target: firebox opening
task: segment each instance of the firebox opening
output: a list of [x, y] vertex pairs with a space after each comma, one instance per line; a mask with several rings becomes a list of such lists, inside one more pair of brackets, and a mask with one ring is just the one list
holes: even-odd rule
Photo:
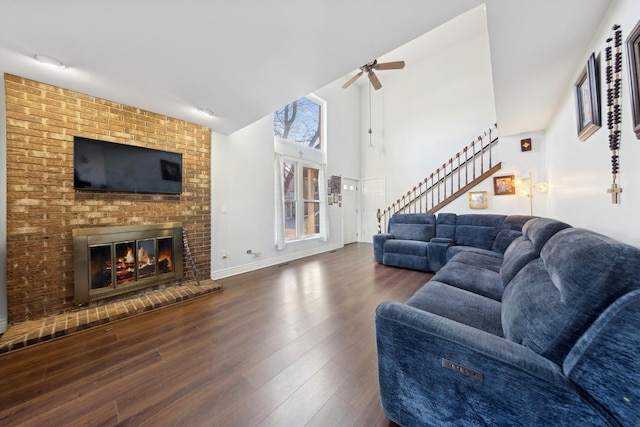
[[73, 230], [74, 248], [74, 279], [75, 301], [80, 305], [93, 301], [183, 278], [183, 249], [181, 243], [182, 227], [180, 223], [165, 223], [148, 225], [83, 229]]

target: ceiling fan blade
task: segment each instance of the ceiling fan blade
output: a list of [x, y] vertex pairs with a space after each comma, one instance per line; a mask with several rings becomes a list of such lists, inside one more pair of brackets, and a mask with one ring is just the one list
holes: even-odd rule
[[373, 66], [373, 68], [377, 70], [382, 70], [399, 69], [403, 69], [405, 65], [405, 61], [396, 61], [394, 62], [379, 63]]
[[381, 83], [376, 75], [373, 71], [369, 71], [368, 74], [369, 79], [371, 83], [375, 90], [379, 90], [382, 86]]
[[363, 71], [361, 71], [355, 75], [348, 80], [347, 82], [342, 85], [342, 88], [347, 88], [357, 80], [363, 73]]

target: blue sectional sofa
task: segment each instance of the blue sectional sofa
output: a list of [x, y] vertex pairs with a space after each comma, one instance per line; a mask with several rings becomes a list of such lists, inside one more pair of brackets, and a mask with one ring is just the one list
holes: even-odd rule
[[[381, 403], [385, 413], [392, 421], [404, 426], [639, 426], [640, 420], [640, 250], [591, 231], [575, 228], [550, 218], [529, 218], [519, 232], [517, 226], [506, 226], [504, 218], [491, 244], [468, 239], [470, 250], [453, 250], [459, 243], [457, 229], [448, 233], [454, 240], [446, 252], [447, 258], [436, 274], [405, 303], [386, 301], [377, 308], [375, 318]], [[502, 252], [498, 236], [516, 235]], [[486, 221], [494, 226], [499, 222], [491, 215]], [[430, 263], [431, 247], [427, 246], [426, 253]], [[451, 223], [454, 218], [446, 217], [442, 220]], [[459, 227], [462, 215], [455, 218]], [[464, 217], [465, 228], [471, 219]], [[494, 234], [495, 228], [482, 239]]]
[[473, 252], [502, 258], [504, 252], [511, 242], [522, 234], [522, 226], [533, 216], [476, 214], [458, 215], [451, 213], [442, 213], [437, 216], [427, 213], [419, 214], [397, 214], [391, 217], [387, 228], [389, 232], [373, 235], [374, 257], [377, 262], [385, 265], [424, 271], [437, 271], [458, 252]]

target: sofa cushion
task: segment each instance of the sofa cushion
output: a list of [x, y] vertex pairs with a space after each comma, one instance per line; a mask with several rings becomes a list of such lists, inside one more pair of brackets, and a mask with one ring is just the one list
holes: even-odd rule
[[405, 304], [487, 332], [502, 337], [503, 333], [501, 324], [500, 303], [494, 300], [432, 279], [415, 293]]
[[480, 249], [491, 250], [501, 225], [507, 216], [502, 215], [482, 214], [484, 215], [473, 214], [457, 215], [455, 238], [456, 245], [465, 246], [469, 246]]
[[472, 292], [497, 301], [501, 300], [504, 288], [498, 272], [497, 271], [479, 266], [456, 261], [464, 254], [460, 254], [450, 261], [441, 269], [436, 274], [432, 279], [452, 286]]
[[406, 240], [428, 241], [434, 236], [434, 229], [433, 225], [421, 224], [411, 224], [397, 223], [399, 224], [394, 224], [390, 231], [393, 235], [395, 239]]
[[435, 236], [435, 231], [436, 217], [432, 214], [395, 214], [389, 221], [389, 233], [393, 234], [395, 239], [406, 240], [411, 240], [428, 241]]
[[454, 213], [439, 213], [437, 216], [436, 237], [440, 238], [455, 239], [455, 230], [457, 215]]
[[512, 243], [505, 252], [502, 264], [500, 270], [500, 278], [505, 288], [518, 272], [528, 263], [534, 259], [539, 257], [539, 253], [536, 251], [532, 242], [523, 236], [520, 236], [512, 242]]
[[[497, 273], [499, 272], [502, 264], [502, 258], [489, 251], [478, 252], [474, 251], [462, 251], [457, 254], [451, 261], [470, 266], [474, 266], [493, 271]], [[459, 266], [463, 268], [463, 265]]]
[[501, 279], [505, 287], [522, 268], [529, 262], [539, 256], [541, 248], [547, 241], [552, 236], [560, 230], [570, 227], [568, 224], [548, 218], [536, 218], [530, 220], [523, 226], [522, 235], [513, 241], [505, 252], [502, 266], [500, 272]]
[[502, 260], [502, 255], [489, 249], [484, 249], [472, 246], [456, 245], [448, 247], [446, 257], [448, 262], [454, 257], [461, 253], [465, 253], [468, 252], [496, 258], [498, 260]]
[[509, 246], [505, 252], [500, 271], [500, 277], [505, 288], [516, 274], [530, 261], [540, 256], [540, 251], [549, 238], [561, 230], [570, 227], [570, 225], [550, 218], [535, 218], [528, 221], [522, 228], [522, 235], [513, 241]]
[[558, 232], [566, 228], [570, 228], [570, 225], [550, 218], [537, 218], [527, 222], [523, 227], [522, 233], [526, 238], [532, 242], [535, 251], [539, 254], [543, 246], [550, 238]]
[[428, 253], [428, 243], [426, 242], [414, 240], [404, 240], [390, 239], [385, 242], [384, 248], [385, 254], [390, 253], [394, 253], [401, 254], [422, 256], [427, 257]]
[[420, 256], [385, 252], [383, 256], [383, 264], [387, 266], [409, 269], [421, 271], [431, 271], [428, 260], [425, 256]]
[[522, 235], [522, 229], [525, 224], [534, 217], [530, 216], [516, 215], [509, 215], [504, 220], [497, 234], [491, 249], [496, 252], [503, 254], [514, 239]]
[[638, 286], [637, 278], [640, 273], [640, 250], [596, 233], [576, 228], [567, 228], [554, 234], [543, 247], [539, 258], [530, 262], [513, 278], [504, 291], [502, 302], [502, 320], [505, 338], [526, 346], [557, 363], [561, 363], [567, 353], [592, 322], [617, 298]]
[[430, 272], [428, 252], [429, 247], [427, 242], [411, 240], [402, 240], [390, 239], [385, 242], [383, 257], [383, 264], [390, 266]]

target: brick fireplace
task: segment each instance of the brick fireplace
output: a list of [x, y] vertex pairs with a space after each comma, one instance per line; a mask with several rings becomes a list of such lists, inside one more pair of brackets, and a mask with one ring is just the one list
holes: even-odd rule
[[[180, 223], [188, 237], [197, 270], [203, 275], [209, 275], [211, 259], [210, 129], [202, 126], [5, 73], [5, 88], [7, 143], [7, 293], [9, 325], [70, 310], [75, 307], [73, 230], [122, 226], [142, 226], [150, 224]], [[76, 191], [73, 187], [73, 136], [89, 138], [181, 153], [183, 157], [183, 190], [181, 195], [167, 195]], [[170, 279], [162, 286], [170, 286], [195, 279], [192, 270], [185, 268], [183, 277]]]

